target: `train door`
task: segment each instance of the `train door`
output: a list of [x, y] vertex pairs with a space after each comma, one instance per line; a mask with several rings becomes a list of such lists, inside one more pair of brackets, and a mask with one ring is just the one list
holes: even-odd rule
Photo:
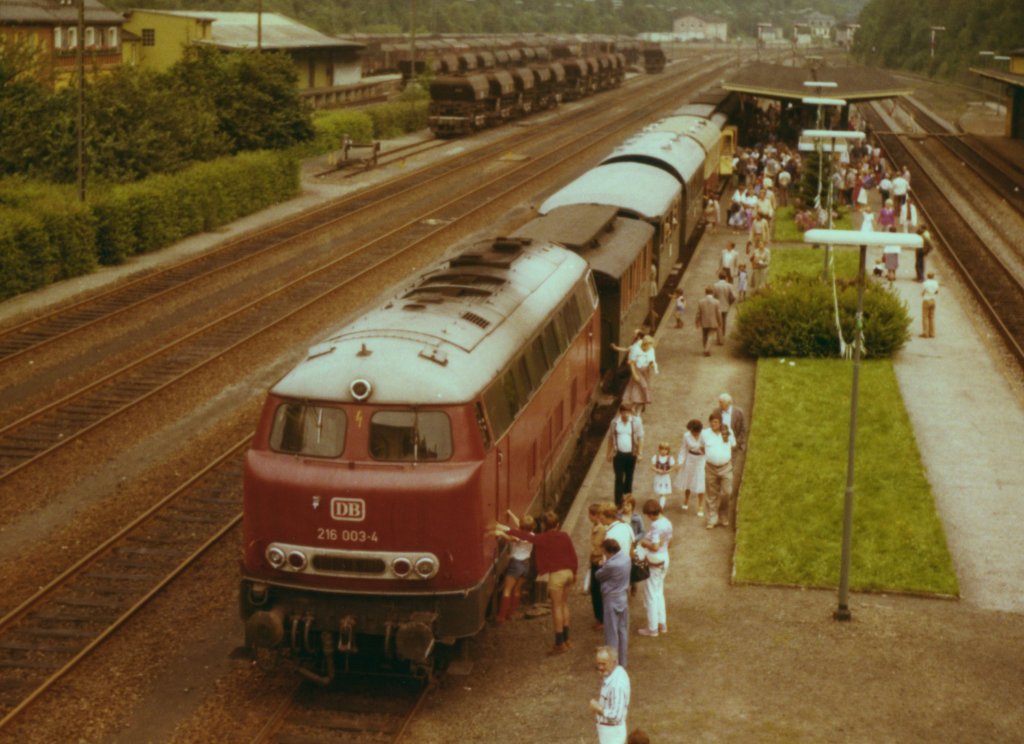
[[495, 486], [496, 494], [495, 506], [496, 510], [495, 517], [497, 521], [506, 522], [508, 518], [506, 513], [510, 506], [510, 492], [509, 477], [511, 456], [510, 451], [510, 436], [504, 436], [496, 444], [496, 482]]

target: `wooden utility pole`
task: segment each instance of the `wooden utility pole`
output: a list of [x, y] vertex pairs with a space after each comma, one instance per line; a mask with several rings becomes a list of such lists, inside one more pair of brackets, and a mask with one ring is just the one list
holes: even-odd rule
[[78, 0], [77, 4], [78, 8], [76, 50], [77, 86], [77, 105], [76, 126], [77, 132], [76, 143], [78, 196], [80, 201], [84, 202], [86, 197], [85, 182], [85, 139], [84, 135], [85, 117], [85, 79], [84, 66], [85, 0]]

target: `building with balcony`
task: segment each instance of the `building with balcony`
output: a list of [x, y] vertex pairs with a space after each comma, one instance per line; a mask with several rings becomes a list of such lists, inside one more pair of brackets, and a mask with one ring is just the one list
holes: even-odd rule
[[77, 69], [77, 55], [80, 42], [83, 48], [86, 75], [90, 76], [119, 67], [122, 63], [123, 26], [125, 18], [94, 0], [84, 0], [84, 32], [79, 40], [78, 11], [78, 0], [0, 0], [0, 33], [7, 42], [25, 45], [36, 52], [39, 60], [38, 72], [39, 78], [59, 88], [68, 85], [74, 79]]

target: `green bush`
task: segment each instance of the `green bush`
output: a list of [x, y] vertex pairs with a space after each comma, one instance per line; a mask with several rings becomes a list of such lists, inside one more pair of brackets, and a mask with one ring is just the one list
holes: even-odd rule
[[222, 158], [193, 166], [175, 174], [155, 176], [133, 184], [117, 186], [95, 200], [93, 207], [97, 223], [97, 245], [101, 264], [116, 264], [133, 254], [146, 252], [169, 245], [195, 233], [212, 229], [296, 195], [300, 187], [298, 163], [293, 156], [280, 152], [260, 151]]
[[374, 137], [374, 127], [373, 120], [369, 114], [364, 111], [340, 110], [321, 113], [315, 116], [313, 123], [315, 134], [314, 144], [312, 148], [314, 153], [324, 153], [340, 148], [343, 139], [346, 134], [356, 143], [369, 143]]
[[3, 212], [6, 240], [15, 240], [5, 248], [4, 269], [4, 296], [38, 287], [57, 279], [62, 279], [90, 272], [96, 267], [95, 226], [91, 210], [79, 201], [73, 188], [19, 178], [7, 178], [0, 183], [0, 208]]
[[[742, 350], [748, 355], [758, 357], [834, 357], [839, 355], [839, 344], [835, 326], [832, 285], [816, 279], [792, 275], [774, 279], [769, 287], [753, 294], [739, 306], [736, 331]], [[881, 284], [869, 282], [864, 295], [865, 358], [888, 358], [906, 343], [910, 336], [910, 319], [906, 306], [896, 294]], [[839, 316], [844, 338], [847, 342], [852, 342], [857, 298], [856, 282], [849, 280], [837, 280]]]
[[43, 286], [54, 279], [57, 274], [55, 253], [42, 222], [30, 212], [0, 206], [0, 298], [5, 298]]
[[427, 113], [429, 102], [422, 100], [391, 103], [371, 107], [366, 110], [373, 122], [373, 136], [378, 139], [386, 139], [422, 129], [427, 126]]

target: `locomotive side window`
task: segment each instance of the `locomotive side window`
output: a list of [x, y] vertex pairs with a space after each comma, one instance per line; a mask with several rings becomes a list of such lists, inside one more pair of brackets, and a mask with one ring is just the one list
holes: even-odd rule
[[504, 391], [503, 382], [499, 380], [488, 386], [483, 395], [484, 404], [495, 438], [500, 438], [512, 423], [513, 415], [510, 411], [508, 401]]
[[579, 330], [582, 324], [581, 314], [580, 316], [579, 308], [572, 297], [570, 300], [563, 308], [562, 313], [569, 338], [574, 337]]
[[344, 449], [346, 426], [346, 418], [343, 409], [309, 405], [303, 403], [293, 402], [280, 405], [276, 410], [270, 436], [270, 445], [273, 450], [285, 453], [318, 457], [339, 457]]
[[553, 323], [549, 323], [545, 328], [540, 337], [542, 341], [545, 353], [550, 366], [553, 367], [561, 353]]
[[474, 406], [476, 420], [481, 433], [484, 449], [489, 450], [492, 445], [491, 437], [484, 414], [483, 408], [479, 402]]
[[369, 452], [375, 460], [420, 462], [425, 461], [448, 460], [452, 454], [451, 424], [447, 414], [440, 412], [421, 412], [410, 410], [377, 411], [371, 417], [369, 435]]
[[539, 387], [550, 368], [545, 356], [542, 340], [538, 337], [532, 341], [524, 352], [524, 356], [527, 365], [531, 380], [533, 380], [535, 388]]

